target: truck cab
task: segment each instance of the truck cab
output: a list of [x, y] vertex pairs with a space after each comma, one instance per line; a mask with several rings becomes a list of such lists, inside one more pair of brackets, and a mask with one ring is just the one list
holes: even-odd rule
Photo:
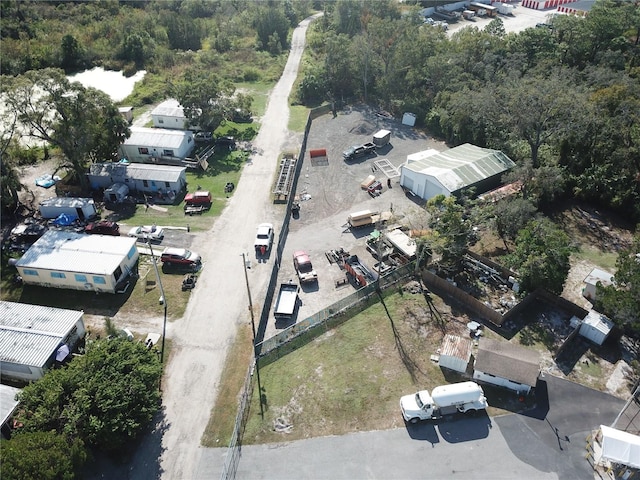
[[358, 158], [362, 156], [367, 156], [375, 153], [376, 146], [373, 142], [369, 142], [364, 144], [360, 145], [353, 146], [343, 152], [343, 157], [345, 161], [354, 159]]

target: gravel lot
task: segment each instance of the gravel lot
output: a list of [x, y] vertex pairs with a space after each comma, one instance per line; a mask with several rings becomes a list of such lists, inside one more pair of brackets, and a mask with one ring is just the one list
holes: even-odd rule
[[[303, 285], [300, 295], [302, 302], [297, 319], [302, 320], [355, 291], [352, 285], [336, 287], [334, 282], [345, 275], [336, 264], [330, 264], [325, 255], [327, 250], [342, 248], [357, 256], [371, 269], [376, 261], [366, 249], [366, 236], [374, 230], [372, 226], [350, 231], [346, 224], [349, 213], [362, 210], [393, 211], [393, 216], [387, 225], [401, 225], [412, 228], [422, 228], [426, 221], [420, 201], [406, 194], [400, 186], [399, 168], [409, 154], [430, 148], [446, 150], [446, 145], [427, 136], [412, 127], [402, 125], [400, 120], [377, 115], [376, 111], [366, 106], [355, 106], [339, 112], [335, 118], [330, 113], [314, 120], [307, 144], [307, 153], [302, 167], [296, 195], [302, 199], [299, 218], [291, 218], [290, 230], [285, 247], [279, 277], [281, 283], [297, 279], [291, 258], [295, 250], [305, 250], [310, 256], [319, 277], [318, 284]], [[348, 162], [343, 161], [342, 152], [350, 146], [370, 142], [374, 133], [381, 129], [392, 131], [391, 144], [379, 149], [377, 155]], [[372, 198], [359, 184], [370, 175], [374, 175], [383, 185], [382, 194]], [[387, 175], [376, 167], [376, 162], [386, 158], [398, 171], [397, 175], [391, 178], [391, 188], [387, 187]], [[308, 150], [327, 148], [328, 163], [318, 164], [311, 161]], [[266, 334], [267, 338], [276, 332], [274, 322], [270, 320]]]

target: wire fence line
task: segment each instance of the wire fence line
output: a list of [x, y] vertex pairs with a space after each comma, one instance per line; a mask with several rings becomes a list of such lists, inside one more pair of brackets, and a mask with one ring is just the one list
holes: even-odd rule
[[283, 252], [288, 232], [292, 206], [296, 189], [306, 150], [308, 136], [313, 119], [331, 110], [331, 106], [325, 106], [310, 110], [305, 129], [302, 143], [291, 185], [291, 191], [287, 199], [287, 207], [281, 227], [278, 243], [274, 247], [274, 263], [264, 300], [254, 344], [254, 355], [248, 369], [240, 397], [239, 406], [221, 477], [222, 480], [235, 480], [241, 455], [243, 435], [249, 416], [254, 386], [254, 374], [261, 365], [266, 365], [303, 346], [328, 330], [337, 326], [351, 318], [358, 309], [365, 309], [374, 294], [387, 290], [415, 273], [415, 262], [408, 263], [380, 277], [378, 281], [366, 285], [345, 298], [280, 332], [275, 336], [265, 340], [264, 338], [270, 315], [270, 307], [278, 285], [278, 276]]

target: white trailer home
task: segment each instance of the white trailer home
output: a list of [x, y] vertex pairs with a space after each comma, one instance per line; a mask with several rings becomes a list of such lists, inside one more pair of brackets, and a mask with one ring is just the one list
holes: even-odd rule
[[147, 163], [170, 164], [180, 163], [184, 159], [188, 157], [193, 150], [195, 145], [193, 136], [193, 132], [186, 130], [169, 130], [156, 128], [136, 127], [131, 127], [131, 135], [120, 147], [120, 153], [121, 157], [135, 163]]
[[39, 211], [43, 218], [48, 219], [53, 219], [58, 217], [59, 215], [64, 214], [83, 220], [91, 219], [97, 215], [97, 210], [94, 201], [89, 198], [59, 197], [52, 197], [42, 201], [39, 206]]
[[97, 163], [90, 166], [87, 176], [92, 189], [109, 188], [116, 184], [124, 184], [130, 192], [150, 193], [154, 194], [161, 192], [167, 193], [172, 192], [176, 194], [186, 189], [186, 167], [166, 165], [157, 165], [133, 163], [119, 163]]
[[64, 361], [85, 333], [85, 328], [82, 311], [78, 311], [28, 304], [0, 301], [0, 370], [3, 379], [24, 382], [31, 382], [40, 379], [48, 368], [57, 360]]
[[74, 232], [49, 230], [27, 250], [27, 251], [15, 264], [24, 284], [58, 288], [110, 293], [120, 293], [126, 291], [131, 281], [131, 276], [137, 269], [138, 252], [135, 238], [80, 234]]
[[528, 394], [536, 385], [540, 370], [540, 361], [539, 354], [529, 349], [512, 344], [506, 341], [498, 341], [485, 338], [481, 338], [479, 344], [478, 351], [475, 361], [473, 378], [478, 381], [503, 387], [514, 391], [520, 394]]
[[188, 120], [185, 115], [183, 108], [176, 99], [167, 99], [154, 108], [151, 113], [151, 117], [153, 122], [153, 126], [157, 128], [169, 129], [186, 130], [188, 129], [199, 130], [199, 127], [194, 128], [188, 124]]

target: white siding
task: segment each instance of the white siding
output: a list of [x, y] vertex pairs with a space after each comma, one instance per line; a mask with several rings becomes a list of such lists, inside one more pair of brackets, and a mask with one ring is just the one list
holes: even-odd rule
[[517, 392], [521, 394], [528, 394], [532, 388], [528, 385], [525, 385], [514, 382], [504, 378], [498, 377], [476, 370], [474, 372], [473, 378], [482, 382], [491, 384], [506, 388]]

